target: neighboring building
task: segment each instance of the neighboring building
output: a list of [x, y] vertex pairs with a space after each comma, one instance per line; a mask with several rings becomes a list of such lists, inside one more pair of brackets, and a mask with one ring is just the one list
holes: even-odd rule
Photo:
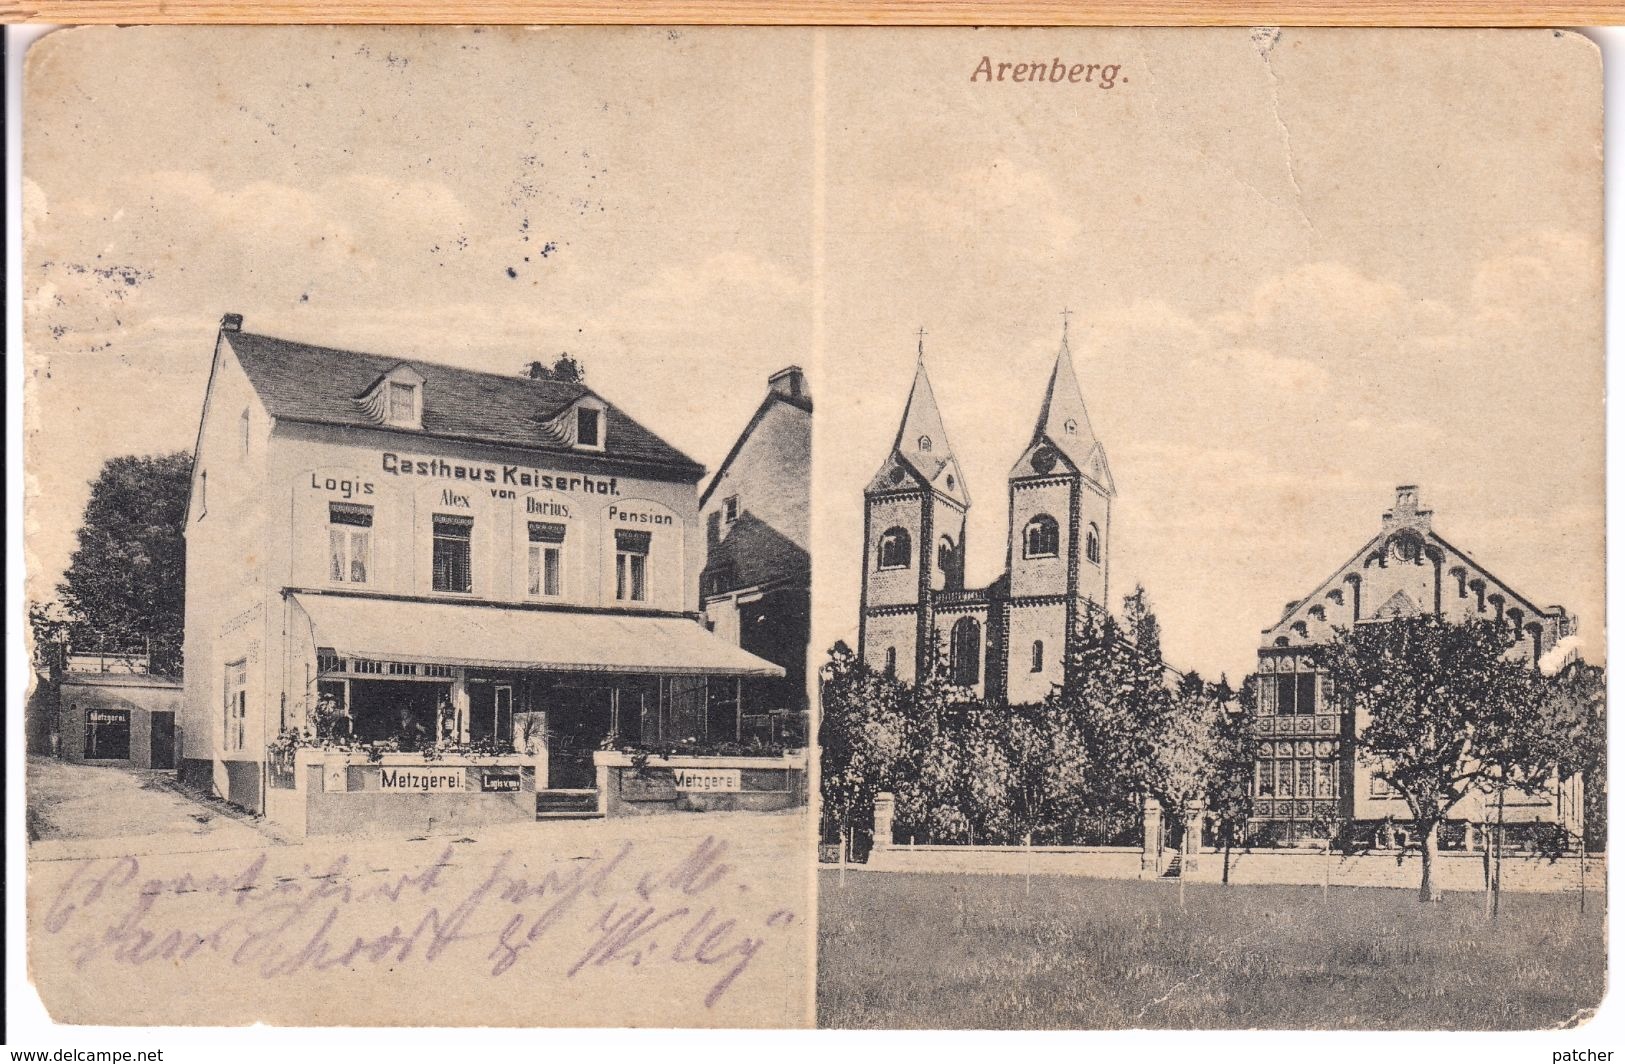
[[746, 737], [797, 746], [806, 740], [806, 662], [810, 631], [810, 529], [812, 402], [802, 370], [793, 365], [769, 377], [767, 394], [699, 499], [706, 533], [706, 561], [700, 577], [700, 599], [708, 624], [717, 635], [783, 668], [784, 677], [746, 680]]
[[[183, 777], [239, 804], [313, 832], [432, 821], [439, 826], [537, 815], [538, 798], [553, 792], [603, 812], [608, 748], [735, 737], [744, 714], [740, 680], [781, 676], [780, 668], [705, 631], [696, 599], [703, 551], [696, 492], [704, 469], [585, 385], [489, 374], [434, 363], [344, 351], [243, 332], [240, 315], [226, 315], [217, 341], [196, 447], [188, 522]], [[301, 750], [306, 732], [335, 725], [350, 753]], [[728, 789], [711, 777], [695, 787]], [[420, 750], [439, 748], [429, 768]], [[378, 744], [400, 748], [378, 760]]]
[[[1338, 707], [1317, 650], [1333, 638], [1333, 628], [1429, 613], [1453, 622], [1485, 618], [1508, 626], [1517, 638], [1512, 652], [1550, 671], [1565, 659], [1578, 623], [1561, 605], [1539, 606], [1497, 579], [1471, 555], [1447, 542], [1433, 527], [1431, 511], [1420, 509], [1417, 486], [1399, 486], [1393, 508], [1382, 515], [1381, 529], [1305, 598], [1288, 603], [1279, 619], [1264, 631], [1259, 655], [1257, 729], [1262, 748], [1255, 772], [1256, 816], [1261, 830], [1292, 836], [1309, 821], [1408, 822], [1408, 806], [1354, 752], [1360, 721]], [[1508, 794], [1504, 812], [1508, 821], [1546, 821], [1578, 826], [1582, 811], [1578, 778], [1563, 783], [1550, 798]], [[1462, 822], [1480, 823], [1499, 815], [1483, 809], [1483, 799], [1477, 794], [1464, 798], [1451, 815]]]
[[965, 587], [966, 517], [972, 501], [942, 421], [921, 357], [894, 445], [865, 492], [865, 548], [859, 642], [861, 660], [911, 683], [935, 660], [950, 680], [987, 698], [1025, 704], [1041, 701], [1062, 681], [1066, 640], [1082, 610], [1107, 608], [1109, 585], [1111, 507], [1115, 492], [1104, 449], [1093, 433], [1064, 335], [1034, 426], [1008, 479], [1008, 520], [1005, 573], [985, 588]]
[[62, 675], [59, 685], [57, 748], [60, 757], [68, 761], [175, 770], [179, 739], [176, 722], [183, 695], [182, 681], [148, 675], [129, 668], [77, 671], [75, 657], [69, 657], [69, 670]]

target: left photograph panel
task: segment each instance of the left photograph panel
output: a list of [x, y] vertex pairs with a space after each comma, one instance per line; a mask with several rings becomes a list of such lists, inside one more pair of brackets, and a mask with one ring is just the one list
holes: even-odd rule
[[268, 29], [81, 29], [47, 34], [27, 55], [23, 184], [27, 625], [34, 670], [27, 698], [28, 954], [32, 982], [54, 1020], [82, 1024], [805, 1026], [812, 1019], [807, 666], [815, 267], [812, 36], [718, 30]]

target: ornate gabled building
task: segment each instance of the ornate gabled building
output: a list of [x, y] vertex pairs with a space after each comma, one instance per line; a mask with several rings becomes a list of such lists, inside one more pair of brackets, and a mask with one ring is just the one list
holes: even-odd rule
[[[1305, 598], [1288, 602], [1279, 618], [1262, 632], [1256, 727], [1261, 746], [1255, 773], [1256, 816], [1262, 821], [1404, 821], [1410, 817], [1404, 800], [1375, 775], [1377, 767], [1356, 758], [1354, 739], [1362, 723], [1340, 707], [1321, 664], [1319, 649], [1332, 640], [1334, 628], [1430, 613], [1456, 623], [1483, 618], [1509, 627], [1517, 639], [1512, 652], [1549, 672], [1562, 664], [1578, 622], [1560, 605], [1539, 606], [1492, 575], [1480, 561], [1443, 538], [1434, 528], [1432, 511], [1419, 508], [1419, 488], [1407, 484], [1397, 488], [1394, 506], [1382, 515], [1381, 528]], [[1578, 779], [1564, 782], [1550, 797], [1507, 796], [1505, 819], [1578, 824]], [[1481, 823], [1486, 819], [1479, 796], [1469, 795], [1452, 812], [1452, 818]]]
[[893, 446], [865, 491], [865, 541], [859, 654], [868, 665], [912, 683], [935, 664], [950, 681], [987, 698], [1026, 704], [1042, 700], [1062, 678], [1066, 636], [1082, 609], [1106, 604], [1109, 587], [1110, 516], [1115, 490], [1103, 447], [1094, 435], [1064, 335], [1033, 431], [1009, 476], [1006, 563], [1002, 575], [987, 587], [965, 587], [966, 519], [971, 501], [921, 358]]

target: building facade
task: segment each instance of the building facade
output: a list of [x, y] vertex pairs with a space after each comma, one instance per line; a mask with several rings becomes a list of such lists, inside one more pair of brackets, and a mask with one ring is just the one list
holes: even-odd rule
[[911, 683], [934, 667], [955, 684], [986, 698], [1019, 703], [1041, 702], [1063, 678], [1065, 643], [1083, 609], [1106, 607], [1109, 591], [1111, 507], [1116, 493], [1103, 446], [1093, 433], [1064, 333], [1035, 423], [1007, 480], [1008, 519], [1005, 568], [999, 579], [984, 587], [965, 586], [966, 524], [971, 498], [942, 421], [922, 356], [892, 448], [865, 491], [865, 531], [859, 655], [869, 665]]
[[[408, 805], [388, 792], [465, 803], [440, 810], [441, 820], [534, 814], [538, 794], [590, 795], [602, 786], [604, 750], [737, 735], [744, 712], [741, 681], [781, 675], [778, 667], [708, 633], [700, 622], [697, 591], [704, 550], [696, 493], [704, 469], [584, 385], [495, 375], [443, 365], [331, 349], [243, 332], [240, 315], [226, 315], [217, 342], [196, 446], [188, 525], [183, 777], [250, 808], [304, 820], [317, 815], [315, 792], [353, 797], [320, 815], [387, 824]], [[328, 749], [308, 803], [304, 756], [288, 753], [312, 736]]]
[[[1357, 757], [1354, 741], [1362, 722], [1341, 706], [1323, 668], [1320, 653], [1337, 628], [1429, 613], [1455, 623], [1487, 619], [1507, 626], [1517, 638], [1512, 653], [1549, 672], [1570, 661], [1578, 622], [1560, 605], [1538, 605], [1491, 574], [1481, 562], [1443, 538], [1434, 528], [1432, 511], [1420, 508], [1418, 487], [1407, 485], [1397, 488], [1394, 505], [1382, 515], [1380, 528], [1305, 598], [1287, 603], [1279, 619], [1263, 630], [1259, 658], [1256, 730], [1261, 747], [1254, 780], [1256, 827], [1291, 837], [1317, 822], [1407, 822], [1411, 816], [1405, 801], [1376, 775], [1378, 767]], [[1507, 821], [1546, 821], [1577, 828], [1582, 811], [1577, 778], [1559, 784], [1551, 796], [1506, 795], [1504, 815]], [[1470, 794], [1451, 813], [1464, 824], [1479, 824], [1503, 814], [1485, 809], [1483, 795]]]
[[178, 739], [176, 716], [182, 701], [182, 682], [133, 669], [76, 668], [76, 662], [70, 657], [68, 671], [62, 674], [58, 687], [57, 731], [53, 742], [60, 757], [67, 761], [166, 770], [175, 770]]
[[812, 401], [802, 369], [792, 365], [769, 377], [767, 394], [699, 498], [707, 552], [700, 576], [701, 607], [710, 628], [720, 637], [784, 669], [783, 677], [746, 679], [745, 739], [777, 745], [802, 745], [807, 738], [806, 666], [811, 610], [810, 530]]

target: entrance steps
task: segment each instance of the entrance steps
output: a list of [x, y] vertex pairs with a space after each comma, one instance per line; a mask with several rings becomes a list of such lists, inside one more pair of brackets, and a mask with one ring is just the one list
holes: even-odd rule
[[1182, 874], [1182, 851], [1175, 851], [1161, 875], [1161, 878], [1180, 878]]
[[603, 817], [598, 808], [598, 793], [596, 789], [547, 789], [536, 791], [536, 815], [538, 820], [575, 819], [597, 819]]

